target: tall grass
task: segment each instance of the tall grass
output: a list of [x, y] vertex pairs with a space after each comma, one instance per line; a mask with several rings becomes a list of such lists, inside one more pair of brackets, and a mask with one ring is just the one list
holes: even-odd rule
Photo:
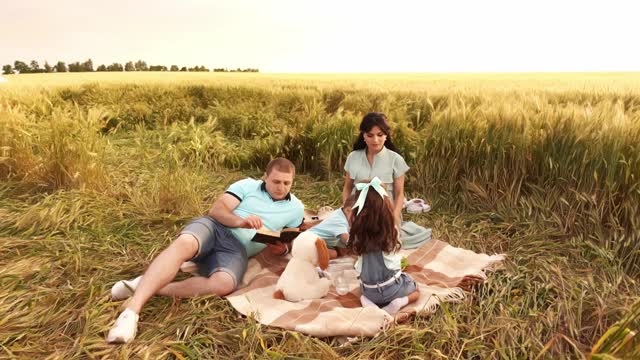
[[14, 177], [53, 189], [78, 188], [87, 187], [98, 190], [105, 186], [105, 175], [104, 162], [109, 150], [108, 140], [102, 136], [99, 130], [103, 127], [108, 114], [98, 107], [84, 110], [74, 105], [69, 105], [62, 108], [51, 108], [50, 112], [43, 116], [38, 116], [20, 111], [20, 106], [0, 106], [0, 128], [3, 134], [0, 145], [4, 155], [0, 159], [0, 177]]
[[[637, 88], [613, 75], [600, 77], [574, 75], [575, 85], [541, 75], [537, 78], [433, 77], [418, 81], [381, 76], [366, 87], [364, 78], [335, 80], [256, 77], [222, 77], [203, 86], [196, 77], [178, 84], [157, 82], [97, 84], [89, 83], [52, 88], [18, 87], [0, 91], [0, 245], [2, 249], [0, 310], [10, 315], [0, 322], [0, 348], [10, 356], [96, 357], [108, 354], [115, 356], [237, 357], [243, 353], [281, 358], [286, 354], [310, 357], [395, 358], [424, 357], [543, 358], [638, 355], [637, 281], [640, 274], [640, 95]], [[392, 122], [394, 141], [412, 168], [407, 177], [407, 196], [427, 197], [437, 211], [410, 219], [432, 228], [438, 238], [475, 251], [509, 253], [505, 272], [498, 274], [461, 304], [444, 306], [441, 311], [373, 339], [363, 339], [340, 348], [340, 339], [318, 339], [261, 327], [250, 319], [238, 319], [225, 302], [212, 296], [176, 304], [167, 299], [153, 299], [143, 316], [145, 329], [133, 345], [114, 349], [101, 340], [118, 308], [107, 299], [108, 288], [115, 280], [139, 274], [188, 219], [202, 213], [230, 182], [245, 176], [260, 176], [265, 164], [274, 156], [286, 156], [296, 163], [300, 176], [294, 192], [310, 207], [340, 204], [342, 166], [350, 150], [362, 115], [369, 111], [386, 111]]]
[[[435, 115], [429, 130], [424, 132], [418, 147], [422, 150], [416, 161], [416, 171], [425, 181], [413, 183], [417, 188], [426, 193], [437, 192], [442, 201], [456, 207], [507, 213], [527, 209], [526, 218], [545, 220], [569, 235], [579, 235], [595, 241], [622, 259], [628, 271], [639, 274], [640, 252], [637, 224], [640, 212], [640, 189], [637, 181], [640, 177], [640, 114], [637, 110], [625, 111], [621, 99], [605, 99], [590, 105], [568, 104], [560, 108], [548, 105], [539, 107], [536, 111], [527, 111], [527, 103], [509, 103], [507, 99], [494, 99], [500, 106], [484, 104], [471, 110], [462, 105], [445, 113]], [[551, 103], [551, 99], [540, 97], [537, 103]], [[451, 161], [449, 166], [442, 166], [447, 161]]]

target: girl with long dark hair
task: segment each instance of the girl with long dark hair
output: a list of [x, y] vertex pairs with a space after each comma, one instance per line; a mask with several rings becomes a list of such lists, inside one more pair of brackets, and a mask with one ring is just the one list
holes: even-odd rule
[[401, 308], [418, 299], [419, 293], [416, 283], [409, 275], [401, 271], [401, 257], [396, 252], [401, 246], [389, 197], [379, 178], [375, 177], [368, 183], [360, 183], [356, 185], [357, 190], [356, 194], [357, 200], [351, 213], [351, 226], [347, 248], [359, 257], [355, 266], [360, 275], [362, 296], [360, 300], [363, 306], [378, 306], [392, 315], [398, 313]]

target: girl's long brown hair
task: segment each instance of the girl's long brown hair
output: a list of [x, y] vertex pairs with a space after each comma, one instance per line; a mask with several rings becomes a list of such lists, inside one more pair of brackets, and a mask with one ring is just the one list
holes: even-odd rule
[[[380, 251], [389, 252], [393, 252], [400, 248], [401, 244], [398, 236], [398, 232], [395, 226], [394, 217], [391, 203], [388, 196], [382, 197], [372, 188], [370, 188], [367, 195], [364, 205], [360, 214], [356, 215], [359, 209], [353, 209], [351, 216], [352, 220], [352, 224], [350, 230], [348, 248], [356, 254], [361, 255], [367, 253]], [[355, 195], [359, 198], [360, 190]]]

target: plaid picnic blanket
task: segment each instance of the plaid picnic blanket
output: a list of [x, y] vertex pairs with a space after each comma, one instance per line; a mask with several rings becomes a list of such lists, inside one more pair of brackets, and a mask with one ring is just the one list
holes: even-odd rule
[[[393, 323], [393, 319], [383, 310], [373, 307], [362, 307], [359, 300], [360, 296], [359, 282], [356, 272], [353, 268], [354, 258], [348, 257], [331, 260], [328, 270], [333, 280], [340, 275], [348, 282], [349, 292], [340, 296], [333, 285], [328, 295], [321, 299], [304, 301], [296, 303], [272, 298], [276, 282], [286, 266], [288, 258], [273, 256], [266, 250], [249, 260], [248, 270], [239, 289], [226, 297], [234, 308], [242, 314], [253, 317], [263, 324], [301, 332], [307, 334], [320, 337], [339, 336], [373, 336]], [[505, 255], [487, 255], [451, 246], [445, 242], [433, 239], [417, 249], [401, 250], [401, 254], [407, 258], [408, 265], [404, 271], [411, 275], [418, 285], [421, 293], [418, 301], [405, 307], [403, 311], [414, 311], [420, 314], [433, 313], [441, 302], [455, 302], [463, 299], [466, 291], [476, 284], [482, 283], [487, 278], [487, 271], [497, 269], [501, 264]]]

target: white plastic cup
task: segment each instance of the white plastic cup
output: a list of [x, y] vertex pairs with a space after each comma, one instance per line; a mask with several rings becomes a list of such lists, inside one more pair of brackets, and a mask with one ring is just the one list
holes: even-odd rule
[[348, 293], [349, 291], [349, 284], [345, 275], [344, 270], [339, 272], [335, 279], [334, 286], [335, 284], [336, 291], [338, 295], [344, 295]]

